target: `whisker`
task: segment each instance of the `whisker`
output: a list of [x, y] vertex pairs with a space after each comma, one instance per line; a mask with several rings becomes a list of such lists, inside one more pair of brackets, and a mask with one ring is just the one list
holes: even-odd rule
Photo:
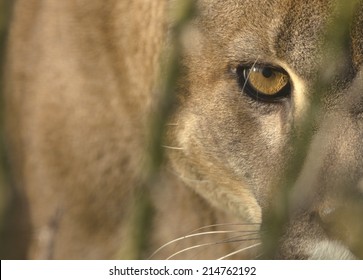
[[263, 254], [264, 253], [259, 253], [261, 254], [258, 254], [255, 258], [257, 261]]
[[[191, 234], [181, 237], [175, 239], [168, 242], [162, 246], [157, 249], [149, 258], [150, 259], [163, 249], [168, 246], [179, 241], [194, 237], [206, 235], [216, 234], [235, 233], [240, 231], [207, 231], [209, 232], [204, 232]], [[247, 232], [253, 233], [256, 231], [244, 231]], [[211, 244], [219, 244], [215, 242], [214, 242]], [[243, 232], [242, 230], [241, 232]]]
[[234, 255], [235, 255], [242, 252], [253, 248], [261, 245], [263, 243], [259, 242], [261, 243], [257, 243], [253, 245], [243, 248], [239, 250], [237, 250], [220, 258], [217, 260], [222, 260]]
[[[250, 236], [255, 236], [259, 234], [259, 232], [253, 232], [255, 233], [250, 233], [236, 236], [225, 239], [225, 243], [242, 242], [247, 241], [258, 240], [261, 238], [257, 237], [253, 237]], [[251, 238], [246, 239], [246, 237], [251, 237]]]
[[[242, 90], [240, 95], [242, 95], [242, 93], [243, 93], [249, 79], [251, 72], [249, 72], [245, 81], [242, 87]], [[257, 62], [259, 58], [259, 55], [253, 64], [251, 68], [251, 69], [254, 68], [257, 63]]]
[[181, 253], [189, 251], [195, 249], [202, 247], [214, 245], [218, 244], [219, 243], [211, 242], [210, 243], [206, 243], [193, 246], [189, 247], [186, 248], [176, 252], [176, 253], [173, 254], [169, 256], [166, 260], [169, 260], [177, 255], [181, 254]]
[[167, 145], [162, 145], [163, 148], [174, 150], [184, 150], [184, 148], [180, 147], [169, 146]]
[[[225, 244], [225, 243], [229, 243], [232, 242], [225, 239], [217, 242], [213, 242], [201, 244], [193, 246], [188, 247], [177, 252], [168, 257], [167, 260], [168, 260], [174, 257], [179, 254], [195, 249], [202, 247], [214, 245]], [[247, 239], [244, 241], [252, 241], [257, 240], [259, 239]]]
[[[233, 242], [235, 242], [227, 239], [223, 239], [223, 240], [215, 242], [211, 242], [197, 245], [188, 247], [178, 251], [167, 258], [167, 260], [168, 260], [182, 253], [203, 247], [214, 245], [224, 244]], [[260, 239], [258, 238], [250, 238], [252, 239], [247, 239], [241, 241], [255, 241]], [[249, 247], [247, 247], [243, 249], [249, 249]], [[235, 252], [231, 254], [236, 254]], [[243, 250], [240, 250], [237, 252], [241, 251]], [[261, 244], [260, 242], [259, 244]]]
[[220, 223], [218, 224], [214, 224], [206, 226], [201, 227], [189, 233], [191, 233], [196, 232], [201, 230], [215, 227], [228, 226], [258, 226], [261, 224], [259, 223]]
[[169, 168], [166, 168], [167, 171], [181, 179], [185, 181], [187, 181], [197, 183], [208, 183], [211, 181], [207, 180], [201, 180], [188, 178], [174, 171]]

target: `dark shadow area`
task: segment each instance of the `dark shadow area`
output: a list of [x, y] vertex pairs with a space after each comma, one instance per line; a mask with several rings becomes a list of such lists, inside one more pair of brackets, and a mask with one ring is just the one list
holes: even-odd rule
[[4, 92], [5, 72], [4, 67], [7, 37], [11, 15], [12, 6], [14, 1], [4, 0], [0, 0], [0, 259], [26, 259], [28, 243], [31, 231], [29, 227], [29, 214], [25, 198], [21, 191], [20, 186], [16, 185], [11, 175], [6, 139], [4, 116], [5, 109], [4, 98]]

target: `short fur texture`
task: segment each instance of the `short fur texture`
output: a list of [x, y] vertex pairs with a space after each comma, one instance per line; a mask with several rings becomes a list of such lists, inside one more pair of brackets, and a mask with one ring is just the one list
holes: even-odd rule
[[[149, 190], [152, 211], [145, 234], [147, 239], [141, 247], [135, 246], [135, 204], [138, 200], [137, 190], [143, 179], [149, 120], [157, 98], [157, 83], [164, 44], [167, 39], [169, 0], [137, 0], [127, 1], [79, 0], [75, 1], [19, 0], [15, 4], [7, 52], [6, 77], [6, 101], [8, 148], [15, 186], [24, 197], [28, 219], [24, 233], [28, 241], [21, 257], [31, 258], [80, 259], [147, 258], [157, 249], [168, 242], [207, 226], [204, 231], [221, 232], [185, 239], [180, 247], [169, 245], [155, 254], [154, 258], [167, 258], [182, 249], [202, 244], [210, 244], [179, 254], [174, 258], [219, 258], [250, 246], [260, 247], [257, 233], [276, 197], [278, 180], [284, 176], [291, 163], [293, 138], [313, 99], [316, 78], [324, 61], [324, 36], [327, 26], [339, 9], [339, 1], [317, 0], [310, 1], [294, 0], [201, 0], [196, 2], [197, 12], [183, 33], [183, 73], [179, 80], [175, 110], [166, 124], [165, 148], [167, 152], [167, 162], [159, 183]], [[284, 259], [327, 258], [362, 258], [355, 232], [344, 233], [344, 226], [352, 226], [338, 223], [338, 234], [331, 234], [326, 226], [341, 207], [351, 195], [362, 202], [363, 156], [362, 138], [363, 82], [363, 4], [358, 4], [348, 40], [349, 52], [345, 57], [329, 57], [329, 60], [340, 59], [345, 67], [324, 90], [318, 122], [313, 125], [306, 156], [290, 194], [289, 215], [274, 257]], [[277, 103], [259, 102], [247, 95], [237, 82], [236, 69], [240, 64], [251, 65], [255, 63], [283, 67], [291, 79], [292, 92], [289, 98]], [[259, 254], [253, 249], [230, 257], [255, 257]]]

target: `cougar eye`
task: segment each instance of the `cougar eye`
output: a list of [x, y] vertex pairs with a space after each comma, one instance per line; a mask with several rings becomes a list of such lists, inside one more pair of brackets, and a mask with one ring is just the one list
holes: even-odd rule
[[289, 75], [283, 69], [270, 66], [259, 65], [247, 66], [241, 65], [237, 67], [236, 72], [238, 76], [238, 81], [239, 85], [243, 91], [256, 100], [261, 101], [272, 102], [276, 102], [286, 97], [290, 94], [291, 88]]

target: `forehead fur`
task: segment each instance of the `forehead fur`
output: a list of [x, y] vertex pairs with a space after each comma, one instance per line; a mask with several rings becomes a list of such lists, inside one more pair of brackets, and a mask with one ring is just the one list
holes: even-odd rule
[[[315, 0], [307, 2], [300, 0], [267, 1], [261, 0], [214, 0], [210, 1], [202, 0], [198, 3], [200, 12], [197, 23], [203, 34], [208, 46], [205, 50], [221, 57], [221, 61], [242, 61], [253, 62], [257, 59], [267, 62], [282, 61], [287, 62], [299, 75], [308, 77], [316, 66], [318, 61], [317, 57], [322, 43], [322, 33], [332, 16], [335, 7], [339, 6], [339, 1], [325, 0]], [[352, 48], [353, 52], [353, 62], [357, 66], [362, 60], [362, 42], [358, 33], [362, 28], [362, 5], [360, 5], [353, 28]]]

